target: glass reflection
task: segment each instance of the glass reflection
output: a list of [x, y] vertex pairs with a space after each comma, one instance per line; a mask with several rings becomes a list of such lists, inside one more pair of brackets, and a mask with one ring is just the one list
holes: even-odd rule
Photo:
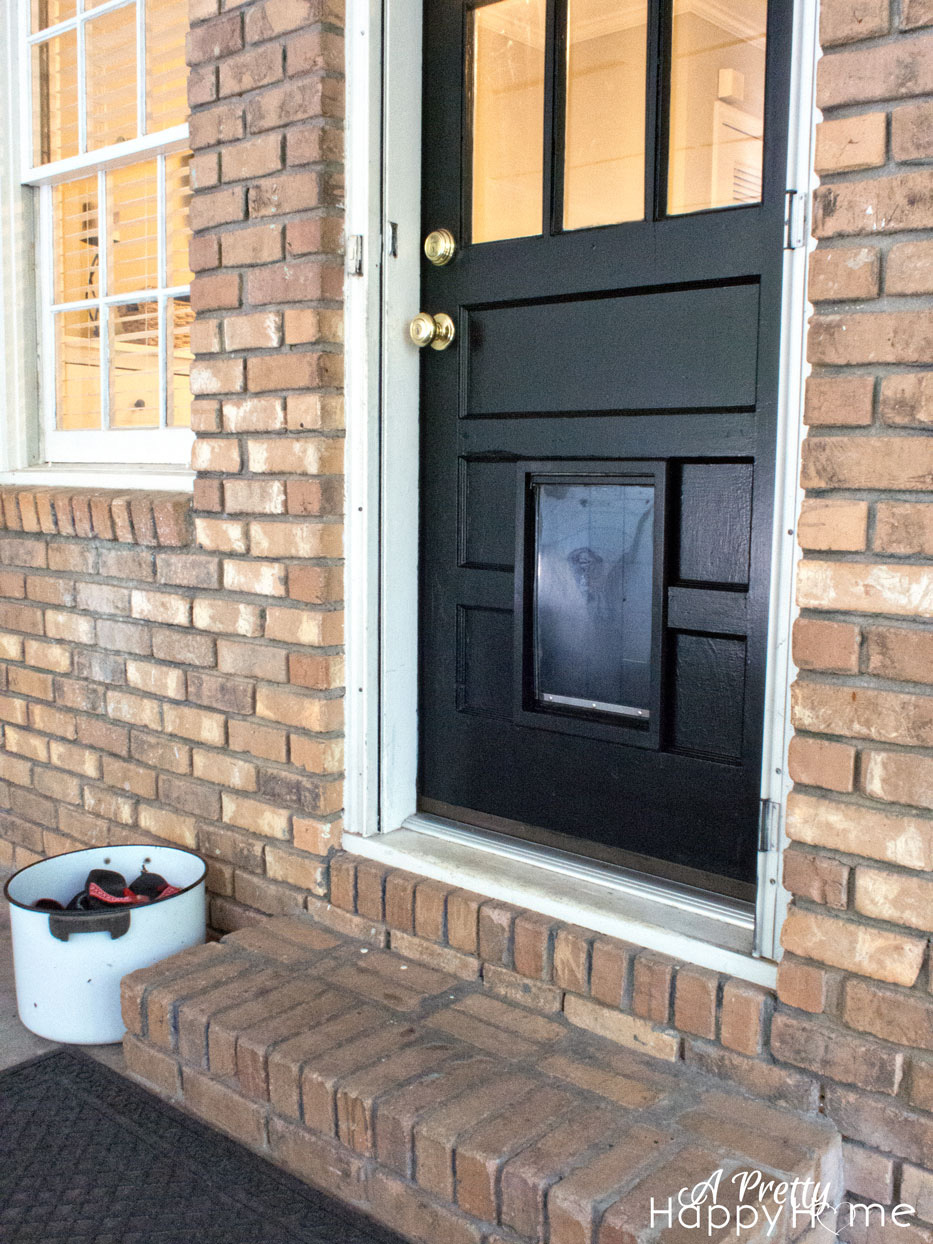
[[542, 227], [543, 128], [545, 61], [545, 0], [500, 0], [473, 11], [472, 145], [472, 239], [474, 243], [540, 234]]
[[567, 106], [564, 185], [564, 226], [567, 230], [642, 219], [644, 214], [647, 0], [569, 0], [567, 49]]
[[648, 483], [541, 483], [535, 485], [536, 547], [534, 621], [535, 691], [539, 704], [645, 719], [649, 718], [654, 528], [654, 488]]
[[694, 0], [674, 0], [670, 114], [670, 150], [668, 176], [668, 214], [677, 214], [757, 202], [761, 199], [762, 176], [767, 0], [723, 0], [701, 11]]

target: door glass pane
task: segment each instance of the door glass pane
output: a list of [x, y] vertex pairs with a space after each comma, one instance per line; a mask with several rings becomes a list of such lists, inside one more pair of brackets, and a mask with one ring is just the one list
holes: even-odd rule
[[567, 51], [567, 103], [564, 181], [564, 229], [573, 229], [642, 219], [644, 214], [646, 73], [647, 69], [647, 0], [569, 0]]
[[136, 7], [132, 4], [106, 14], [86, 23], [87, 147], [91, 150], [137, 137]]
[[472, 11], [472, 239], [474, 243], [538, 234], [542, 231], [544, 82], [545, 76], [545, 0], [501, 0]]
[[536, 484], [536, 524], [534, 630], [536, 700], [542, 705], [587, 712], [600, 712], [644, 720], [650, 716], [654, 535], [654, 488], [646, 483], [554, 483]]
[[700, 11], [693, 0], [674, 0], [670, 114], [670, 149], [668, 175], [668, 214], [678, 214], [760, 201], [762, 181], [767, 0], [723, 0]]

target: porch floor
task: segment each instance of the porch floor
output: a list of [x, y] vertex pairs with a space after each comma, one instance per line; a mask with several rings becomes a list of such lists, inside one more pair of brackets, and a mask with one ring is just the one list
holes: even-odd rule
[[[478, 979], [467, 980], [336, 932], [304, 917], [280, 916], [126, 977], [123, 990], [126, 1068], [141, 1081], [300, 1177], [365, 1211], [412, 1239], [436, 1244], [504, 1244], [548, 1240], [550, 1244], [632, 1244], [735, 1238], [736, 1172], [762, 1172], [762, 1179], [821, 1180], [841, 1192], [840, 1140], [828, 1122], [763, 1103], [681, 1063], [654, 1058], [574, 1026], [562, 1014], [546, 1015], [489, 994]], [[718, 1202], [734, 1215], [719, 1231], [677, 1225], [677, 1194], [722, 1170]], [[764, 1199], [778, 1226], [771, 1232], [754, 1186], [745, 1195], [745, 1242], [831, 1238]], [[664, 1212], [674, 1197], [673, 1225]]]

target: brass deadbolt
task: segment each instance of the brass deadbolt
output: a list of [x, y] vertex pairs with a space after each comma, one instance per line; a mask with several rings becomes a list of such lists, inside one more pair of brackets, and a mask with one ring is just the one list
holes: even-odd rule
[[438, 228], [429, 233], [424, 242], [424, 252], [429, 261], [436, 266], [444, 266], [450, 262], [454, 256], [456, 249], [456, 243], [453, 235], [447, 228]]
[[421, 349], [429, 345], [435, 350], [445, 350], [455, 338], [455, 325], [450, 316], [444, 313], [433, 315], [426, 312], [421, 312], [411, 320], [409, 327], [409, 334], [413, 343]]

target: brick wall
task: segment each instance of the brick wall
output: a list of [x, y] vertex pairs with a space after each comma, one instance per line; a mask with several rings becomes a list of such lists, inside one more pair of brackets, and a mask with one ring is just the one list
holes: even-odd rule
[[155, 838], [195, 848], [209, 859], [213, 925], [224, 931], [271, 912], [295, 911], [326, 888], [326, 855], [340, 840], [342, 795], [342, 259], [342, 14], [335, 0], [271, 0], [220, 9], [219, 0], [192, 0], [189, 42], [192, 165], [193, 369], [196, 484], [191, 498], [2, 489], [2, 521], [9, 534], [0, 537], [0, 715], [5, 729], [0, 767], [0, 867], [20, 866], [39, 856], [91, 844]]
[[862, 1194], [885, 1202], [898, 1197], [918, 1205], [922, 1219], [933, 1222], [933, 1005], [928, 941], [933, 925], [933, 640], [928, 624], [933, 600], [933, 438], [933, 310], [933, 5], [927, 0], [824, 0], [817, 98], [824, 117], [818, 131], [814, 232], [819, 242], [811, 261], [809, 357], [814, 370], [808, 384], [802, 480], [807, 493], [800, 524], [801, 562], [794, 653], [800, 672], [792, 700], [796, 731], [789, 759], [795, 786], [788, 812], [789, 849], [784, 879], [796, 898], [782, 935], [788, 955], [781, 967], [770, 1046], [774, 1058], [820, 1075], [826, 1111], [846, 1136], [850, 1182]]

